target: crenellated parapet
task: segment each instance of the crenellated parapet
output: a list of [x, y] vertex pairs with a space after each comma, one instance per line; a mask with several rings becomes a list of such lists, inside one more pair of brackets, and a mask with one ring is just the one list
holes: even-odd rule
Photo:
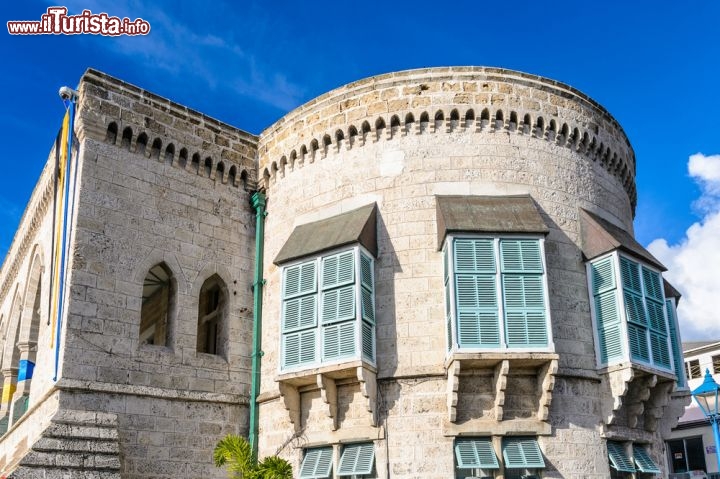
[[623, 186], [633, 210], [636, 204], [635, 169], [634, 153], [622, 128], [606, 110], [589, 97], [567, 85], [537, 76], [503, 69], [476, 67], [457, 67], [414, 70], [377, 76], [346, 85], [321, 96], [288, 114], [260, 135], [259, 152], [259, 174], [266, 187], [298, 168], [306, 166], [327, 156], [382, 141], [389, 141], [414, 135], [516, 135], [568, 149], [599, 164]]
[[90, 138], [169, 165], [223, 184], [253, 190], [256, 184], [256, 164], [257, 138], [253, 135], [237, 129], [205, 115], [97, 71], [90, 69], [83, 76], [80, 86], [80, 118], [77, 124], [77, 133], [80, 138]]

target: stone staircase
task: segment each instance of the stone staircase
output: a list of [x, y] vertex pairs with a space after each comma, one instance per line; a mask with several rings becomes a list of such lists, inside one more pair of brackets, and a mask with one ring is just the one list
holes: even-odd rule
[[28, 453], [18, 460], [17, 465], [7, 479], [120, 479], [120, 462], [116, 415], [107, 413], [62, 410], [53, 417], [50, 425], [42, 434], [41, 438], [33, 444]]

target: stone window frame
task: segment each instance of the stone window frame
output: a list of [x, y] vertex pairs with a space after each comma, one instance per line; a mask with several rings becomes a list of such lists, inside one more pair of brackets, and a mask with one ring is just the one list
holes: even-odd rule
[[[203, 281], [198, 293], [198, 306], [196, 336], [196, 352], [200, 354], [208, 354], [224, 358], [227, 353], [223, 339], [227, 340], [226, 336], [228, 328], [229, 306], [229, 298], [228, 289], [225, 282], [219, 274], [216, 273], [211, 275]], [[210, 311], [202, 309], [206, 305], [207, 299], [203, 299], [211, 292], [217, 295], [216, 303]], [[213, 347], [209, 347], [207, 342], [210, 331], [214, 335], [215, 339]], [[201, 330], [205, 330], [203, 334], [201, 336]]]
[[[157, 324], [157, 320], [152, 323], [149, 327], [143, 330], [143, 308], [145, 301], [145, 297], [143, 299], [140, 311], [140, 322], [138, 326], [138, 344], [142, 347], [154, 347], [172, 349], [172, 333], [177, 314], [178, 291], [177, 280], [175, 273], [165, 261], [159, 261], [147, 269], [143, 281], [144, 285], [154, 268], [161, 267], [167, 275], [167, 286], [161, 289], [166, 290], [167, 300], [167, 307], [165, 313], [164, 323], [165, 331], [164, 336], [165, 340], [163, 344], [150, 343], [146, 341], [151, 337], [155, 335]], [[153, 295], [158, 293], [153, 292]]]

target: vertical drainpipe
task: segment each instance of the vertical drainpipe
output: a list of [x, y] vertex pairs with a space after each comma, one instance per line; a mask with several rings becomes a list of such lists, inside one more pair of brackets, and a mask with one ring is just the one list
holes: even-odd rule
[[266, 199], [263, 191], [258, 191], [251, 196], [251, 203], [256, 212], [256, 234], [255, 265], [253, 285], [254, 300], [253, 315], [253, 338], [252, 361], [252, 373], [250, 397], [250, 411], [249, 440], [253, 453], [257, 458], [258, 448], [258, 436], [259, 432], [257, 400], [260, 384], [260, 361], [262, 354], [261, 348], [262, 300], [262, 290], [265, 282], [263, 278], [263, 256], [264, 228]]

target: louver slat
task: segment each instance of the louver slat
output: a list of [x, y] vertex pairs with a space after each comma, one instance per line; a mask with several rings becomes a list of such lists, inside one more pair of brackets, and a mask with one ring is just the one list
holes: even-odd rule
[[285, 281], [283, 294], [284, 298], [289, 298], [298, 295], [310, 294], [316, 292], [316, 262], [312, 261], [285, 268]]
[[354, 251], [348, 251], [323, 258], [322, 263], [322, 288], [326, 289], [354, 282]]
[[626, 290], [630, 290], [638, 294], [642, 294], [640, 279], [639, 267], [638, 263], [632, 261], [624, 257], [620, 257], [620, 267], [623, 286]]
[[532, 438], [507, 438], [503, 440], [503, 455], [505, 462], [506, 469], [526, 469], [545, 468], [544, 460], [536, 439]]
[[317, 448], [307, 450], [300, 469], [300, 479], [324, 479], [329, 477], [332, 466], [332, 448]]
[[643, 281], [645, 289], [645, 295], [659, 302], [663, 302], [664, 297], [660, 275], [642, 266]]
[[605, 364], [616, 359], [621, 359], [624, 355], [621, 323], [617, 305], [617, 291], [610, 290], [595, 297], [595, 308], [599, 340], [600, 356], [601, 363]]
[[355, 322], [346, 322], [323, 327], [323, 359], [329, 360], [352, 356], [355, 354]]
[[639, 327], [632, 324], [627, 324], [627, 328], [628, 340], [631, 357], [648, 363], [650, 359], [646, 332], [645, 328]]
[[355, 290], [353, 285], [349, 285], [341, 288], [322, 293], [322, 323], [326, 324], [339, 321], [349, 320], [355, 318]]

